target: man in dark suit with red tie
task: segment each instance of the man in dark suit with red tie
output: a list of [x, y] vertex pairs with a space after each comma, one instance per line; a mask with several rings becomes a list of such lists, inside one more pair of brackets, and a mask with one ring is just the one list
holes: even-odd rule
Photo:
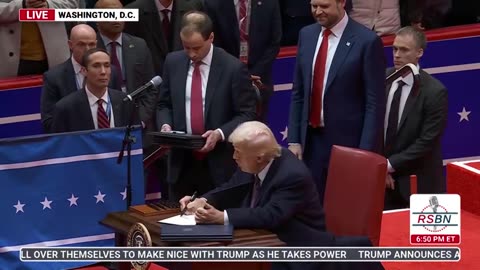
[[[121, 127], [128, 125], [133, 108], [131, 102], [122, 102], [127, 95], [120, 91], [108, 88], [111, 75], [111, 63], [110, 56], [104, 49], [94, 48], [85, 52], [81, 62], [83, 68], [82, 72], [85, 77], [85, 87], [65, 97], [56, 103], [53, 113], [52, 132], [68, 132], [106, 128]], [[134, 124], [139, 124], [138, 116], [134, 116]]]
[[255, 96], [246, 67], [236, 58], [230, 55], [223, 50], [212, 45], [214, 37], [212, 22], [206, 14], [201, 12], [191, 12], [183, 17], [181, 35], [184, 51], [172, 52], [166, 58], [157, 113], [157, 125], [160, 130], [165, 131], [177, 130], [192, 134], [202, 135], [206, 140], [204, 147], [198, 151], [172, 149], [169, 158], [169, 167], [167, 181], [170, 185], [170, 198], [175, 200], [187, 193], [191, 194], [195, 191], [202, 193], [227, 181], [235, 170], [235, 164], [232, 158], [233, 148], [225, 141], [239, 123], [255, 119]]
[[268, 107], [270, 98], [273, 93], [272, 70], [272, 66], [279, 52], [282, 34], [281, 17], [278, 0], [206, 0], [204, 4], [206, 13], [210, 16], [213, 22], [215, 35], [214, 44], [246, 63], [249, 71], [255, 80], [261, 81], [260, 92], [262, 100], [261, 106], [260, 119], [265, 122], [267, 118]]
[[[448, 97], [446, 87], [439, 81], [421, 69], [416, 80], [411, 73], [397, 79], [387, 86], [387, 106], [385, 120], [385, 149], [384, 153], [388, 160], [388, 175], [386, 180], [385, 209], [409, 208], [410, 188], [410, 175], [416, 175], [418, 180], [417, 185], [417, 193], [446, 193], [446, 183], [443, 171], [441, 139], [446, 126], [448, 113]], [[409, 63], [418, 66], [419, 59], [423, 56], [426, 45], [426, 38], [423, 32], [417, 30], [412, 27], [404, 27], [397, 32], [393, 45], [394, 69], [387, 70], [387, 76]]]
[[382, 41], [375, 33], [349, 18], [344, 9], [345, 0], [311, 0], [312, 14], [318, 22], [303, 28], [300, 32], [298, 46], [288, 129], [289, 149], [300, 158], [303, 158], [313, 174], [321, 200], [323, 200], [330, 154], [332, 145], [339, 145], [378, 152], [382, 149], [383, 122], [385, 111], [385, 60]]

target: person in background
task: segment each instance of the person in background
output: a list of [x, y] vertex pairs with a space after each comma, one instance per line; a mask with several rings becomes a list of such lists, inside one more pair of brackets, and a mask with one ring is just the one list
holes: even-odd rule
[[[439, 81], [421, 69], [417, 82], [411, 73], [394, 81], [386, 87], [388, 97], [384, 124], [385, 128], [385, 144], [384, 153], [388, 161], [388, 175], [386, 181], [385, 209], [409, 208], [410, 186], [410, 175], [417, 175], [417, 193], [437, 194], [446, 192], [446, 183], [443, 171], [441, 143], [442, 135], [446, 127], [448, 110], [448, 97], [446, 87]], [[401, 29], [397, 32], [393, 44], [393, 54], [394, 68], [386, 70], [388, 76], [407, 64], [414, 64], [419, 68], [419, 61], [426, 50], [426, 38], [423, 32], [409, 26]]]
[[[112, 59], [112, 64], [119, 71], [117, 79], [122, 91], [128, 94], [134, 91], [139, 87], [149, 82], [155, 76], [150, 50], [143, 39], [133, 36], [123, 32], [125, 23], [123, 22], [98, 22], [97, 45], [97, 46], [108, 51]], [[153, 88], [146, 91], [138, 100], [140, 114], [142, 122], [150, 128], [155, 125], [151, 121], [155, 111], [158, 93], [157, 89]], [[95, 8], [110, 9], [123, 8], [121, 2], [117, 0], [100, 0], [96, 3]]]
[[[56, 133], [119, 127], [123, 127], [128, 125], [133, 108], [131, 102], [123, 102], [126, 94], [120, 91], [108, 88], [111, 75], [111, 63], [110, 56], [105, 50], [98, 48], [94, 48], [89, 50], [83, 55], [81, 63], [83, 68], [82, 72], [85, 77], [85, 85], [82, 89], [71, 94], [60, 100], [55, 106], [53, 114], [52, 131]], [[138, 117], [134, 116], [134, 124], [139, 124]]]
[[203, 10], [203, 0], [137, 0], [126, 5], [125, 8], [139, 9], [139, 22], [127, 22], [125, 26], [125, 32], [141, 38], [145, 40], [152, 54], [155, 73], [161, 76], [166, 55], [170, 52], [183, 49], [180, 37], [180, 32], [182, 16], [186, 13], [193, 10]]
[[219, 47], [236, 57], [246, 64], [254, 82], [257, 82], [260, 91], [261, 101], [259, 109], [259, 119], [264, 122], [267, 122], [268, 107], [270, 98], [273, 93], [272, 68], [274, 62], [280, 49], [282, 33], [281, 15], [279, 7], [278, 0], [204, 0], [205, 11], [213, 21], [215, 38], [214, 41], [215, 46]]
[[5, 0], [0, 2], [0, 63], [0, 78], [28, 75], [42, 74], [49, 69], [65, 61], [69, 56], [69, 51], [67, 45], [67, 35], [65, 24], [61, 22], [50, 22], [46, 23], [38, 22], [19, 22], [19, 9], [24, 8], [78, 8], [78, 0]]
[[[86, 51], [97, 46], [96, 32], [91, 27], [85, 24], [79, 24], [72, 28], [71, 34], [68, 42], [71, 52], [71, 57], [64, 62], [51, 69], [44, 73], [40, 107], [41, 111], [41, 122], [45, 132], [52, 132], [51, 127], [52, 123], [53, 111], [55, 104], [62, 98], [83, 88], [85, 76], [81, 71], [82, 69], [81, 63], [83, 55]], [[114, 72], [110, 81], [110, 86], [114, 89], [120, 89], [120, 85], [117, 85], [116, 72]]]
[[332, 144], [362, 149], [380, 153], [382, 148], [383, 123], [385, 112], [385, 59], [383, 45], [379, 37], [372, 31], [348, 17], [345, 11], [345, 0], [311, 0], [312, 14], [318, 22], [303, 28], [300, 33], [298, 46], [288, 129], [288, 137], [289, 149], [299, 158], [304, 160], [312, 172], [320, 197], [320, 202], [323, 202], [330, 155]]
[[352, 19], [362, 24], [368, 28], [373, 30], [380, 36], [394, 34], [401, 26], [400, 17], [399, 0], [352, 0], [352, 10], [348, 14]]

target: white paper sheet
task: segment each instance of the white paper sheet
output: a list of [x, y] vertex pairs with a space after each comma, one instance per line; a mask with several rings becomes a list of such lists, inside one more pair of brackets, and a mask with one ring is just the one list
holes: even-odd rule
[[182, 216], [178, 215], [169, 218], [158, 221], [158, 222], [167, 224], [180, 225], [196, 225], [195, 219], [195, 215], [184, 215]]

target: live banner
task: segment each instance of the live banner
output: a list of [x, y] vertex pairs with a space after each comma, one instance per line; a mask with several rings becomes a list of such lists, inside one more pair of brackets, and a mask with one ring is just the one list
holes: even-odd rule
[[[127, 162], [126, 152], [122, 162], [117, 165], [117, 157], [122, 147], [125, 131], [124, 128], [35, 136], [0, 140], [0, 211], [2, 219], [0, 223], [0, 269], [62, 269], [92, 264], [85, 262], [50, 262], [46, 263], [30, 262], [20, 262], [19, 251], [22, 247], [88, 247], [114, 246], [114, 232], [98, 223], [110, 212], [126, 210]], [[141, 129], [135, 128], [131, 133], [137, 140], [132, 145], [131, 157], [132, 205], [144, 203], [143, 157], [142, 152]]]

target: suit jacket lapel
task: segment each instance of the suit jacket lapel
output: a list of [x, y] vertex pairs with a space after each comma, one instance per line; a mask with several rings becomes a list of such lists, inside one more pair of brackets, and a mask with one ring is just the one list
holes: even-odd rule
[[419, 91], [422, 86], [422, 81], [425, 81], [422, 79], [423, 75], [421, 70], [420, 74], [420, 78], [419, 82], [415, 83], [412, 88], [408, 97], [405, 104], [404, 108], [398, 128], [398, 130], [400, 130], [405, 121], [408, 116], [409, 113], [415, 104], [417, 100], [420, 91]]
[[333, 81], [339, 69], [343, 64], [345, 59], [354, 45], [354, 35], [352, 34], [352, 30], [350, 30], [351, 26], [351, 20], [349, 20], [345, 29], [339, 42], [330, 66], [328, 77], [325, 89], [324, 88], [325, 93], [328, 91], [329, 87]]
[[184, 58], [178, 66], [177, 74], [170, 77], [175, 78], [170, 81], [170, 89], [172, 97], [172, 102], [177, 102], [179, 110], [179, 118], [182, 121], [179, 126], [174, 127], [177, 130], [186, 131], [186, 112], [185, 107], [186, 97], [186, 83], [188, 72], [190, 65], [190, 60], [186, 54], [184, 54]]
[[86, 128], [89, 129], [95, 129], [95, 127], [90, 106], [86, 92], [87, 91], [83, 88], [84, 89], [78, 90], [82, 92], [80, 93], [81, 97], [79, 103], [80, 101], [80, 107], [78, 108], [87, 108], [85, 109], [79, 109], [79, 117], [78, 121], [80, 121], [86, 124]]
[[124, 119], [125, 116], [123, 111], [122, 110], [121, 102], [122, 102], [118, 95], [112, 94], [112, 89], [109, 88], [108, 91], [111, 104], [112, 108], [112, 112], [114, 117], [114, 126], [117, 127], [125, 126], [123, 125], [126, 124], [127, 119]]
[[261, 185], [256, 206], [262, 201], [267, 193], [266, 191], [270, 188], [273, 182], [272, 182], [275, 172], [278, 171], [279, 161], [282, 157], [277, 157], [279, 158], [274, 159], [268, 171], [266, 176]]
[[[154, 0], [146, 0], [142, 2], [146, 5], [144, 5], [144, 11], [143, 9], [144, 14], [148, 16], [148, 19], [147, 19], [149, 27], [148, 31], [152, 34], [154, 43], [158, 44], [158, 46], [165, 54], [168, 52], [168, 48], [167, 44], [166, 39], [161, 28], [161, 21], [158, 10], [155, 4]], [[175, 5], [176, 0], [173, 4]]]
[[129, 93], [134, 90], [135, 86], [134, 87], [135, 77], [134, 79], [135, 73], [135, 51], [135, 47], [133, 43], [132, 42], [131, 38], [124, 33], [123, 35], [122, 33], [122, 50], [123, 66], [126, 70], [125, 71], [127, 87], [127, 92]]
[[[306, 77], [308, 81], [308, 88], [309, 92], [304, 95], [309, 99], [305, 100], [306, 104], [309, 104], [309, 100], [311, 94], [312, 84], [312, 79], [313, 64], [316, 48], [317, 43], [321, 32], [321, 28], [320, 24], [316, 24], [316, 27], [314, 31], [311, 36], [311, 39], [315, 40], [313, 41], [315, 42], [303, 42], [302, 46], [304, 47], [305, 55], [304, 59], [307, 59], [307, 63], [306, 61], [307, 67], [303, 69], [308, 72], [308, 73]], [[297, 59], [298, 62], [301, 59]]]
[[69, 63], [66, 63], [64, 71], [65, 74], [64, 74], [67, 85], [66, 84], [66, 89], [62, 90], [61, 88], [61, 91], [66, 91], [67, 93], [65, 94], [69, 94], [72, 93], [71, 89], [77, 90], [80, 88], [78, 87], [82, 88], [82, 86], [78, 86], [77, 83], [75, 71], [73, 67], [72, 61], [69, 57], [68, 62]]
[[[234, 38], [233, 44], [240, 44], [240, 33], [238, 21], [238, 17], [236, 12], [234, 2], [232, 1], [226, 1], [222, 0], [221, 3], [222, 4], [226, 6], [222, 9], [219, 10], [225, 10], [225, 14], [222, 14], [223, 18], [230, 21], [229, 24], [234, 26], [236, 27], [231, 27], [233, 33], [232, 37]], [[251, 20], [249, 32], [251, 31], [252, 23], [254, 16], [250, 16], [250, 20]], [[251, 14], [253, 14], [253, 10], [252, 8]], [[253, 3], [253, 0], [249, 2]], [[251, 5], [253, 9], [253, 4], [251, 4]]]
[[214, 47], [213, 52], [212, 60], [207, 84], [206, 88], [205, 99], [204, 120], [204, 124], [206, 121], [212, 101], [215, 92], [217, 88], [218, 80], [220, 78], [224, 68], [223, 67], [223, 63], [219, 58], [220, 56], [218, 55], [219, 51], [216, 47]]

